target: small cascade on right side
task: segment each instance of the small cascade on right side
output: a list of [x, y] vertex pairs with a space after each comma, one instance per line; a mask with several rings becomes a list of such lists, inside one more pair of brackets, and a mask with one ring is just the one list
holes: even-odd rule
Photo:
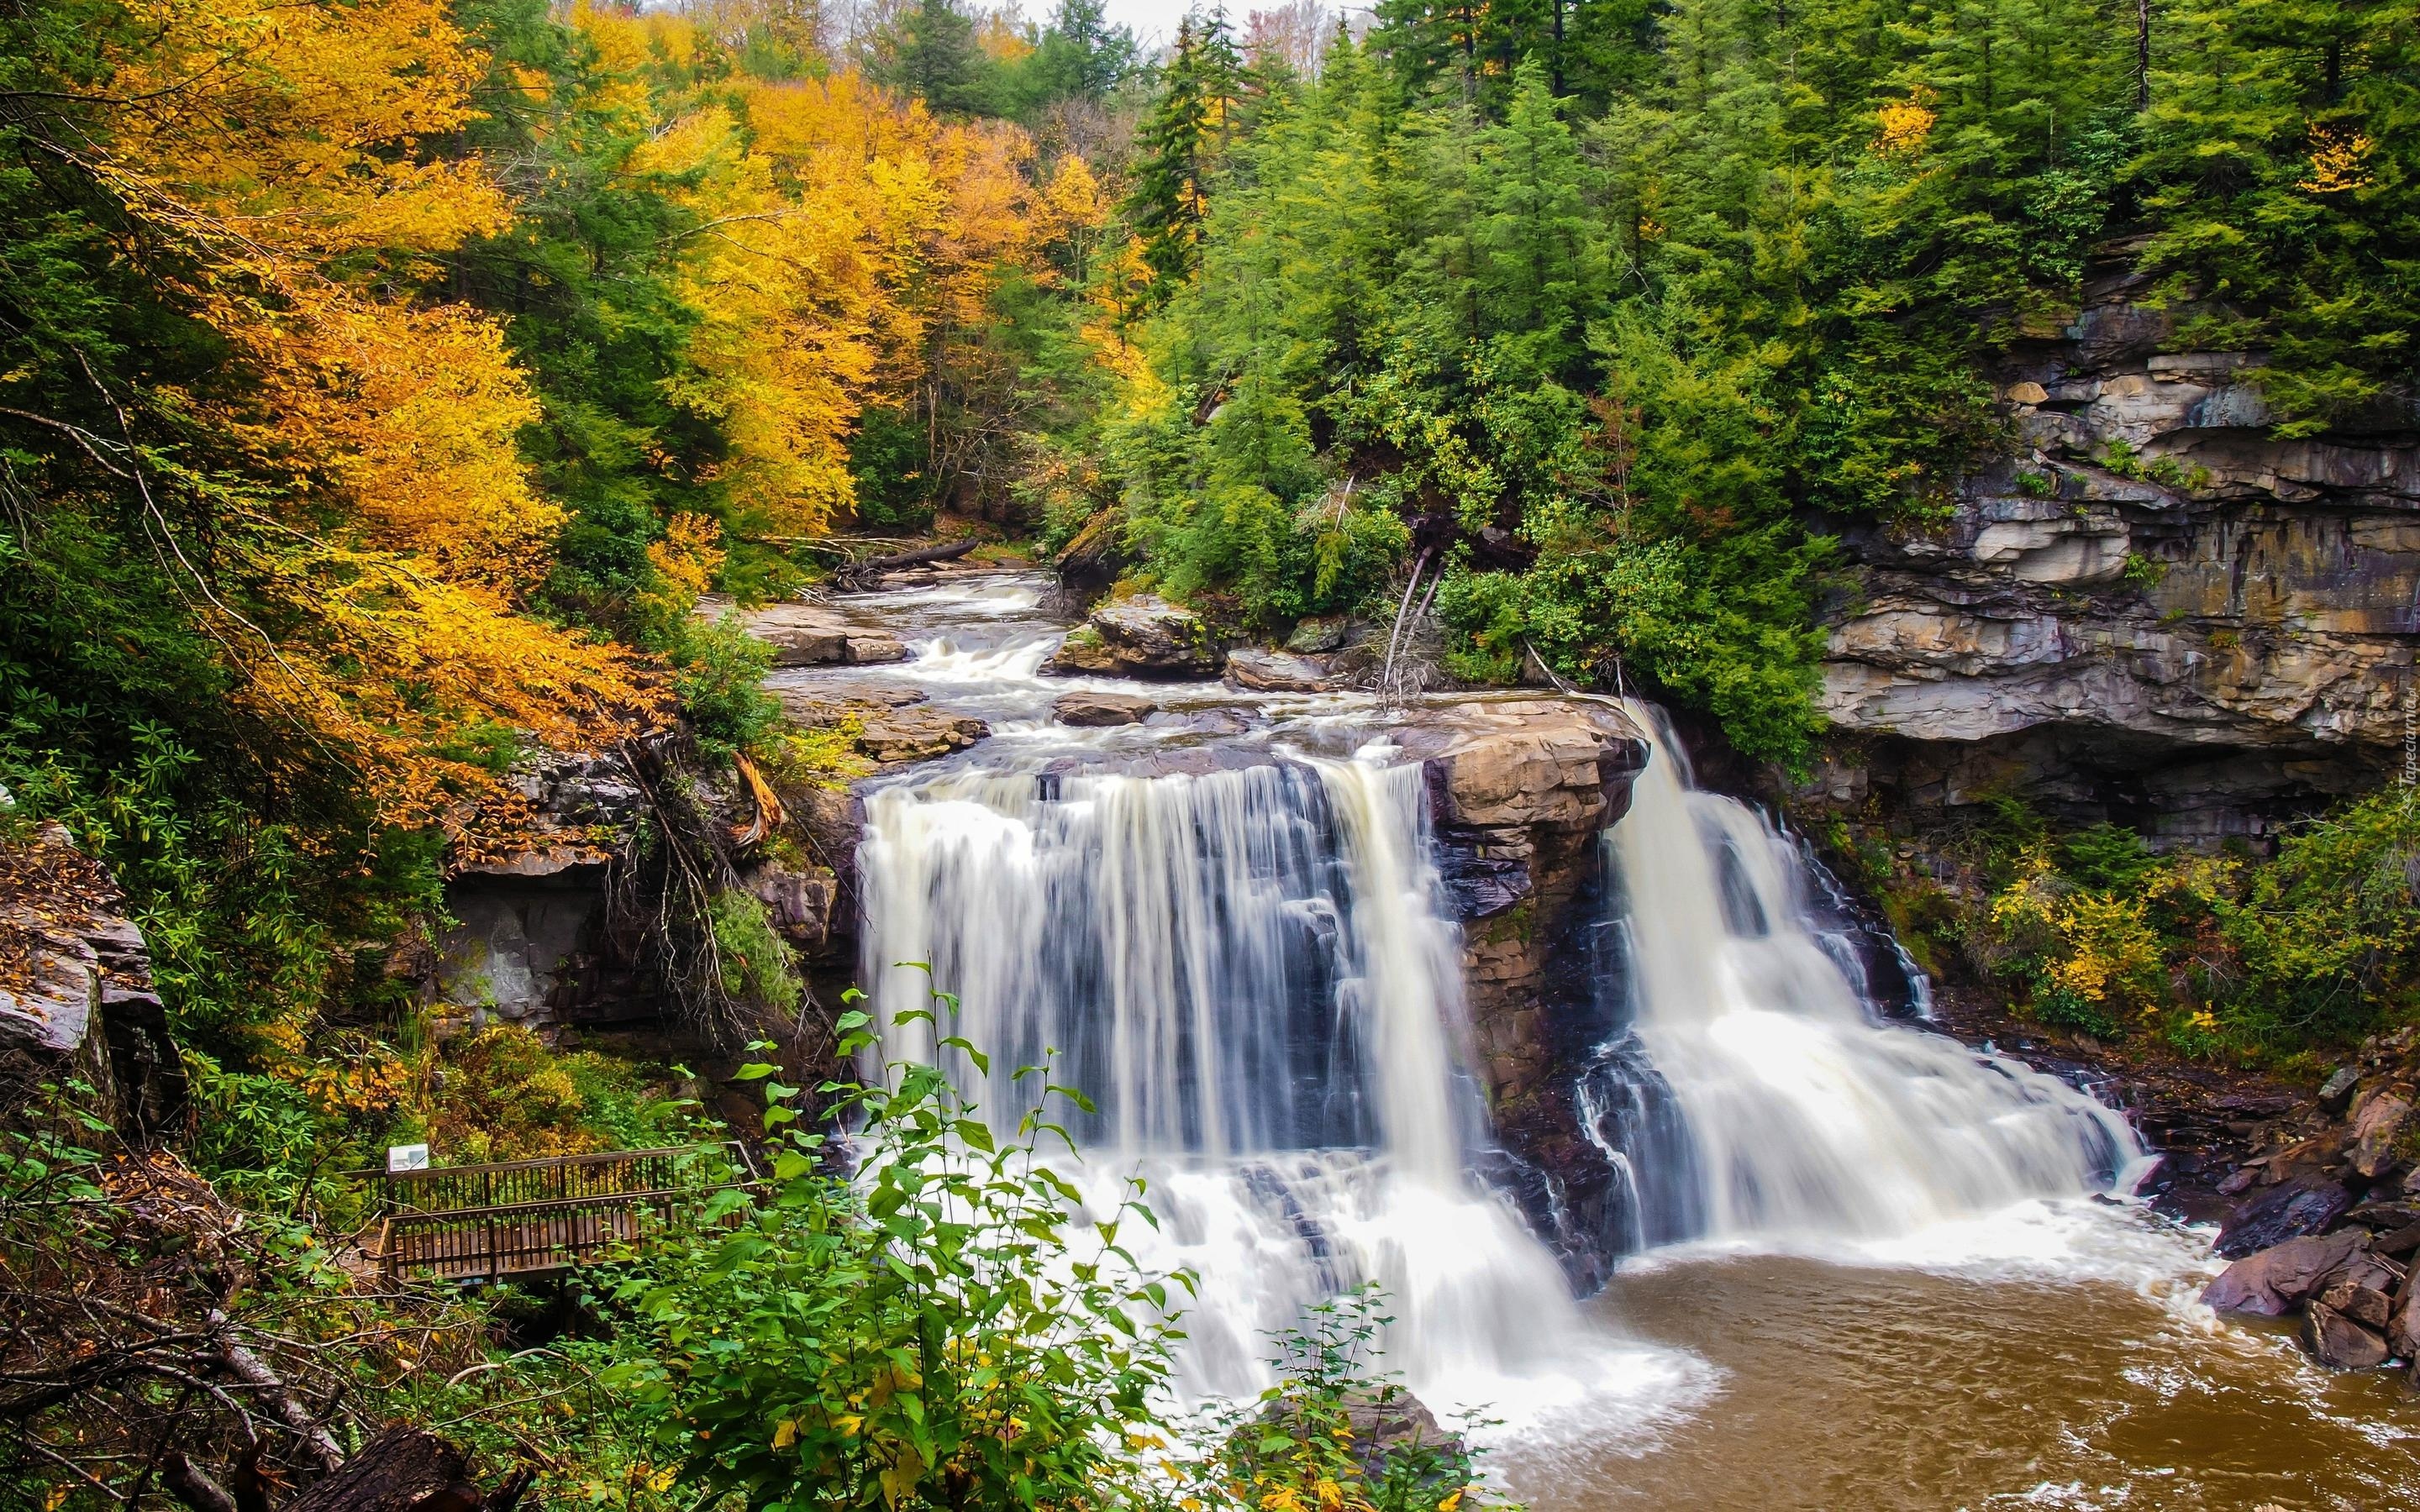
[[1728, 796], [1696, 790], [1681, 748], [1656, 708], [1633, 701], [1627, 710], [1655, 744], [1626, 816], [1606, 833], [1611, 902], [1626, 986], [1629, 1032], [1602, 1051], [1578, 1088], [1590, 1132], [1628, 1186], [1623, 1249], [1689, 1239], [1860, 1240], [1890, 1237], [2034, 1199], [2081, 1196], [2131, 1185], [2143, 1153], [2123, 1117], [2057, 1079], [1927, 1030], [1888, 1023], [1815, 922], [1823, 903], [1806, 856], [1754, 810]]

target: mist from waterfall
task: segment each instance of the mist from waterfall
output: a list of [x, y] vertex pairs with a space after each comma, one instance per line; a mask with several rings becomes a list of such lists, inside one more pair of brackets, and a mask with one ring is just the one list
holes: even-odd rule
[[[1978, 1055], [1947, 1036], [1882, 1022], [1834, 944], [1810, 928], [1810, 872], [1801, 852], [1746, 804], [1694, 789], [1685, 757], [1654, 707], [1633, 702], [1628, 711], [1656, 743], [1625, 817], [1606, 833], [1635, 1041], [1654, 1080], [1626, 1070], [1611, 1079], [1634, 1106], [1643, 1102], [1662, 1112], [1662, 1169], [1652, 1185], [1641, 1172], [1641, 1227], [1652, 1241], [1692, 1237], [1826, 1241], [1899, 1235], [2032, 1199], [2078, 1196], [2122, 1184], [2143, 1153], [2122, 1117], [2064, 1083], [2003, 1057]], [[1622, 1150], [1632, 1168], [1646, 1164], [1639, 1149]], [[1675, 1117], [1686, 1138], [1677, 1149], [1670, 1136]], [[1608, 1100], [1603, 1076], [1591, 1095]]]

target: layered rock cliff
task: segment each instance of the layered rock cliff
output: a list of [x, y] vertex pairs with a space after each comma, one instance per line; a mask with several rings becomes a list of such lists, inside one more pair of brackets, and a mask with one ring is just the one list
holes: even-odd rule
[[168, 1133], [189, 1117], [185, 1072], [152, 979], [149, 949], [108, 871], [84, 853], [62, 824], [17, 824], [7, 791], [0, 788], [0, 1061], [23, 1055], [45, 1075], [67, 1064], [126, 1136], [139, 1142]]
[[2015, 452], [1970, 480], [1937, 530], [1849, 533], [1854, 589], [1833, 612], [1820, 704], [1841, 736], [1809, 797], [1949, 810], [2004, 793], [2024, 795], [2064, 820], [2128, 822], [2167, 844], [2207, 845], [2231, 835], [2256, 838], [2330, 795], [2366, 786], [2402, 763], [2413, 730], [2413, 640], [2420, 631], [2420, 440], [2409, 413], [2321, 438], [2280, 439], [2249, 373], [2263, 354], [2178, 350], [2179, 314], [2151, 307], [2136, 276], [2112, 272], [2088, 285], [2084, 306], [2060, 336], [2019, 346], [1999, 377]]

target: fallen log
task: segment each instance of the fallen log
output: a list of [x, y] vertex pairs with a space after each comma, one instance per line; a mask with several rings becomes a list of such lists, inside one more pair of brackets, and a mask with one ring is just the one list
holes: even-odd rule
[[871, 558], [840, 569], [831, 579], [833, 586], [844, 591], [858, 591], [874, 586], [887, 573], [910, 567], [954, 560], [971, 552], [980, 542], [969, 538]]
[[510, 1474], [493, 1490], [483, 1491], [469, 1477], [465, 1457], [458, 1447], [434, 1434], [409, 1427], [394, 1427], [380, 1435], [328, 1476], [312, 1485], [285, 1505], [281, 1512], [508, 1512], [518, 1504], [533, 1476], [526, 1467]]

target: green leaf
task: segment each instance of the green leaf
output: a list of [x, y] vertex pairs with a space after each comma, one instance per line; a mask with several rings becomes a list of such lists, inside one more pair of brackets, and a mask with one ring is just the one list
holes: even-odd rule
[[992, 1134], [988, 1127], [980, 1121], [973, 1119], [960, 1119], [954, 1126], [958, 1137], [970, 1147], [987, 1153], [993, 1152], [995, 1149]]

